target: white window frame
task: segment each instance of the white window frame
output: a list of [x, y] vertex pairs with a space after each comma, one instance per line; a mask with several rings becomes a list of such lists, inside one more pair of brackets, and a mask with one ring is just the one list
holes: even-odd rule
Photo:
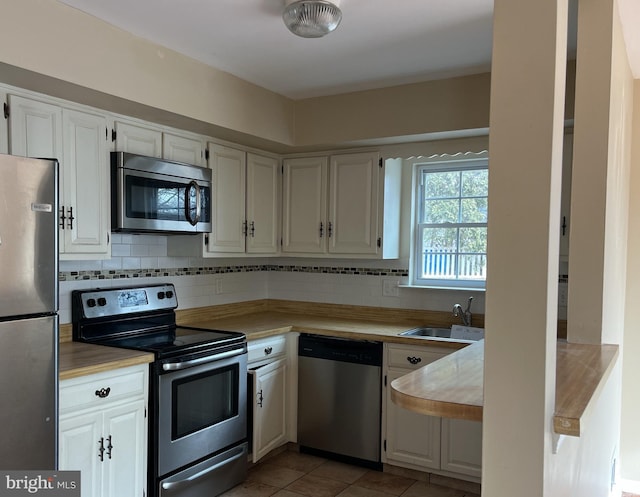
[[[431, 288], [485, 290], [486, 279], [478, 280], [479, 279], [421, 278], [421, 267], [424, 262], [422, 251], [422, 241], [420, 237], [421, 230], [417, 229], [420, 224], [419, 204], [421, 186], [420, 182], [421, 170], [426, 169], [432, 169], [436, 171], [444, 171], [449, 170], [456, 171], [474, 169], [488, 169], [488, 158], [484, 152], [481, 157], [476, 157], [462, 160], [448, 159], [438, 156], [432, 158], [412, 159], [412, 168], [411, 243], [409, 268], [410, 286]], [[487, 227], [487, 223], [474, 224], [473, 226]], [[461, 226], [456, 223], [456, 227]]]

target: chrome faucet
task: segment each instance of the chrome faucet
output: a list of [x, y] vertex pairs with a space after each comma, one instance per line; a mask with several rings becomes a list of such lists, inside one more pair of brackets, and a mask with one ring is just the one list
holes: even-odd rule
[[471, 326], [472, 321], [471, 304], [472, 306], [473, 297], [469, 297], [467, 307], [463, 312], [462, 306], [458, 303], [454, 304], [453, 309], [453, 316], [457, 317], [461, 317], [462, 322], [464, 326]]

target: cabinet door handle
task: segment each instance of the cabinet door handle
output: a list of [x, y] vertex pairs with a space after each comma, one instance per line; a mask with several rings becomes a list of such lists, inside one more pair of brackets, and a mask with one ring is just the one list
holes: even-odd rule
[[60, 218], [59, 223], [60, 228], [64, 230], [65, 228], [65, 222], [66, 218], [65, 213], [65, 208], [63, 204], [60, 208]]
[[327, 228], [328, 233], [328, 237], [331, 238], [333, 233], [332, 222], [328, 222], [328, 230]]
[[73, 230], [73, 222], [75, 218], [73, 215], [73, 207], [70, 207], [68, 210], [68, 218], [67, 216], [68, 222], [68, 228], [72, 230]]
[[101, 437], [98, 443], [99, 447], [98, 451], [99, 453], [99, 458], [102, 463], [104, 459], [104, 450], [105, 452], [104, 443], [104, 437]]
[[110, 387], [105, 388], [107, 389], [103, 388], [95, 391], [95, 395], [99, 397], [100, 398], [105, 398], [109, 396], [110, 392]]
[[421, 362], [422, 359], [420, 357], [408, 356], [407, 359], [407, 361], [413, 365], [415, 365]]
[[319, 233], [320, 238], [322, 238], [324, 235], [324, 226], [323, 222], [320, 222], [320, 226]]
[[261, 389], [258, 394], [258, 398], [257, 396], [258, 402], [258, 406], [262, 408], [263, 406], [263, 401], [264, 399], [263, 394], [263, 390]]
[[255, 237], [255, 222], [253, 221], [251, 221], [250, 226], [250, 233], [251, 237]]
[[248, 224], [246, 220], [242, 222], [242, 236], [244, 236], [246, 237], [248, 233]]
[[271, 354], [273, 349], [271, 348], [273, 347], [267, 347], [264, 349], [265, 355], [269, 355]]
[[110, 434], [107, 439], [107, 444], [108, 442], [107, 449], [107, 454], [109, 459], [113, 458], [112, 457], [112, 451], [113, 447], [112, 442], [112, 437]]

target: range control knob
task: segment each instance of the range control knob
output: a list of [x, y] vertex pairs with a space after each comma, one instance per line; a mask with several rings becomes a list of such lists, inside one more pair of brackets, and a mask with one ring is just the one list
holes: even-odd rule
[[96, 300], [92, 298], [91, 298], [87, 300], [86, 303], [88, 307], [92, 308], [96, 306]]
[[99, 300], [97, 301], [98, 305], [102, 307], [106, 306], [107, 302], [107, 300], [103, 297], [97, 299]]
[[165, 298], [165, 292], [160, 291], [157, 293], [157, 297], [160, 301], [161, 300]]
[[171, 299], [173, 296], [174, 295], [172, 291], [167, 291], [166, 294], [166, 298]]

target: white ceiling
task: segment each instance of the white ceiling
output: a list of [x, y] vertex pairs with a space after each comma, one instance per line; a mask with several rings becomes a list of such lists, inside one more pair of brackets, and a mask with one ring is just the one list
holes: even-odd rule
[[[291, 34], [280, 19], [285, 0], [58, 0], [138, 36], [169, 48], [280, 94], [296, 99], [368, 89], [489, 71], [491, 58], [493, 0], [342, 0], [343, 19], [336, 31], [320, 39], [304, 39]], [[620, 0], [622, 17], [629, 28], [625, 32], [627, 42], [638, 63], [633, 66], [636, 77], [640, 76], [640, 47], [640, 38], [635, 20], [640, 20], [640, 0]]]

